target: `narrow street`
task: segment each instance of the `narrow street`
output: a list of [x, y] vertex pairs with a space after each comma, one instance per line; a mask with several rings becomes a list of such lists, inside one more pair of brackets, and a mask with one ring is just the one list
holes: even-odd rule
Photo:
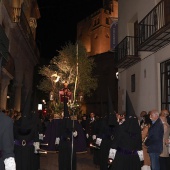
[[[41, 163], [41, 165], [40, 170], [58, 170], [58, 153], [50, 153], [46, 154], [42, 154], [40, 159]], [[92, 155], [88, 152], [87, 153], [77, 154], [77, 170], [99, 170], [99, 167], [96, 167], [93, 163], [93, 159]]]

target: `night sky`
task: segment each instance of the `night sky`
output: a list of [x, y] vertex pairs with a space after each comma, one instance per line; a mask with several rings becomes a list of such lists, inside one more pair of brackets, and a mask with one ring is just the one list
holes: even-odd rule
[[76, 41], [77, 23], [91, 14], [97, 10], [102, 7], [102, 0], [37, 0], [39, 7], [41, 18], [36, 22], [38, 23], [37, 30], [36, 40], [38, 45], [41, 52], [41, 57], [45, 58], [45, 59], [49, 60], [54, 57], [57, 53], [56, 50], [60, 50], [62, 46], [63, 46], [68, 42], [72, 42], [74, 43]]

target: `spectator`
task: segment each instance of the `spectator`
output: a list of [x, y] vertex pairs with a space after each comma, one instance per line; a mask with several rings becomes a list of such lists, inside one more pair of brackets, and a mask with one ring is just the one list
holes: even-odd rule
[[166, 116], [167, 120], [167, 122], [170, 126], [170, 114], [168, 114], [167, 118]]
[[8, 116], [12, 119], [14, 120], [14, 110], [12, 108], [10, 111], [9, 109], [9, 113]]
[[11, 119], [4, 114], [5, 113], [0, 112], [0, 170], [16, 170], [16, 167], [15, 163], [13, 149], [14, 151], [14, 146], [13, 129], [13, 123], [12, 119]]
[[140, 114], [140, 125], [141, 129], [143, 129], [144, 123], [145, 115], [147, 115], [147, 112], [146, 111], [142, 111]]
[[162, 122], [160, 118], [159, 119], [159, 114], [157, 110], [154, 110], [150, 111], [150, 118], [152, 122], [151, 128], [150, 126], [148, 133], [148, 136], [145, 142], [145, 145], [149, 148], [147, 148], [150, 158], [151, 162], [151, 166], [152, 170], [160, 170], [159, 156], [163, 150], [163, 137], [164, 131]]
[[161, 154], [160, 155], [160, 169], [163, 170], [168, 170], [169, 168], [168, 169], [169, 154], [168, 150], [169, 140], [168, 142], [170, 132], [170, 128], [168, 123], [167, 122], [167, 117], [169, 114], [167, 110], [162, 110], [160, 114], [160, 118], [163, 124], [164, 129], [163, 144], [163, 150]]
[[[95, 127], [96, 123], [95, 115], [92, 111], [92, 113], [90, 113], [90, 119], [87, 120], [86, 132], [86, 136], [88, 140], [88, 146], [90, 146], [90, 144], [94, 144], [94, 143], [96, 139], [95, 131]], [[90, 147], [90, 152], [93, 153], [93, 148]]]
[[21, 117], [21, 112], [16, 112], [15, 119], [15, 121], [19, 120]]
[[86, 140], [86, 146], [88, 143], [86, 136], [86, 127], [87, 123], [86, 114], [83, 114], [81, 123], [83, 130], [84, 135]]
[[142, 169], [143, 170], [150, 170], [150, 164], [151, 166], [149, 154], [147, 152], [147, 148], [145, 144], [145, 141], [148, 135], [148, 131], [152, 123], [149, 117], [149, 114], [145, 114], [147, 115], [143, 116], [143, 128], [141, 129], [142, 131], [141, 130], [142, 138], [142, 147], [144, 158]]
[[85, 134], [86, 132], [86, 122], [87, 124], [86, 114], [84, 114], [83, 113], [82, 118], [81, 124], [84, 131]]

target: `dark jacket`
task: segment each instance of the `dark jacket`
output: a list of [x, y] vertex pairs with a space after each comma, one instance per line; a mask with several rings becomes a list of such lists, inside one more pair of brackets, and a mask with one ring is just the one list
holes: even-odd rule
[[163, 138], [164, 130], [163, 125], [159, 117], [154, 124], [153, 123], [149, 129], [148, 133], [148, 137], [145, 142], [145, 144], [148, 148], [148, 153], [161, 153], [163, 149]]
[[86, 133], [89, 134], [89, 138], [90, 137], [93, 135], [97, 135], [95, 134], [96, 128], [96, 120], [94, 119], [93, 121], [90, 119], [87, 120], [86, 129]]
[[36, 123], [36, 119], [35, 115], [31, 114], [30, 115], [25, 117], [23, 115], [21, 118], [14, 122], [14, 149], [16, 165], [16, 170], [35, 170], [39, 169], [39, 163], [37, 159], [37, 154], [34, 153], [34, 147], [33, 143], [35, 142], [39, 142], [38, 133], [38, 127]]
[[4, 113], [0, 112], [0, 170], [4, 170], [5, 169], [4, 166], [4, 161], [5, 159], [10, 157], [14, 157], [14, 153], [13, 152], [14, 147], [13, 130], [13, 123], [12, 119], [5, 115]]

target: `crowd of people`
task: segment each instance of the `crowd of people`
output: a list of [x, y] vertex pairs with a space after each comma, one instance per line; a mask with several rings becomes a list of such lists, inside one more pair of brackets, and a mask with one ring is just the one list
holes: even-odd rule
[[[133, 170], [167, 170], [170, 168], [169, 149], [170, 140], [169, 139], [170, 132], [169, 125], [170, 119], [168, 110], [162, 110], [160, 114], [157, 110], [151, 110], [150, 112], [142, 111], [139, 118], [133, 112], [133, 114], [125, 112], [117, 113], [113, 113], [102, 115], [99, 117], [94, 114], [95, 113], [90, 113], [89, 116], [83, 115], [81, 120], [74, 119], [75, 123], [82, 126], [75, 126], [74, 130], [78, 132], [76, 137], [74, 137], [74, 143], [75, 151], [73, 152], [78, 152], [76, 148], [81, 141], [86, 141], [86, 146], [84, 151], [88, 148], [87, 150], [93, 155], [93, 162], [96, 167], [101, 170], [122, 170], [126, 169]], [[82, 131], [78, 130], [83, 128], [84, 138], [82, 135]], [[56, 139], [59, 139], [62, 135], [58, 135]], [[78, 141], [80, 141], [76, 143], [76, 139], [81, 136]], [[72, 149], [70, 144], [70, 154]], [[68, 162], [72, 162], [71, 160], [67, 159]], [[60, 149], [59, 152], [63, 152]], [[58, 146], [60, 146], [58, 141]]]
[[84, 153], [89, 152], [93, 157], [93, 162], [96, 168], [102, 170], [170, 170], [170, 161], [169, 157], [170, 149], [169, 144], [170, 146], [170, 116], [168, 110], [162, 110], [160, 113], [156, 110], [152, 110], [147, 113], [146, 111], [142, 111], [139, 117], [133, 113], [125, 112], [115, 113], [117, 112], [112, 112], [98, 116], [91, 112], [87, 117], [84, 113], [79, 121], [76, 115], [70, 115], [67, 105], [64, 109], [63, 117], [55, 113], [53, 117], [32, 112], [26, 115], [20, 113], [15, 111], [2, 111], [0, 114], [0, 165], [1, 170], [40, 170], [40, 151], [53, 151], [58, 153], [59, 170], [76, 170], [77, 159], [76, 158], [76, 153]]
[[3, 170], [38, 170], [40, 167], [40, 158], [38, 153], [40, 148], [39, 143], [39, 135], [41, 132], [41, 128], [40, 130], [41, 124], [40, 119], [38, 119], [38, 115], [33, 112], [32, 112], [28, 114], [23, 114], [14, 110], [10, 110], [8, 111], [2, 110], [0, 113], [0, 123], [1, 127], [0, 138], [0, 169]]

